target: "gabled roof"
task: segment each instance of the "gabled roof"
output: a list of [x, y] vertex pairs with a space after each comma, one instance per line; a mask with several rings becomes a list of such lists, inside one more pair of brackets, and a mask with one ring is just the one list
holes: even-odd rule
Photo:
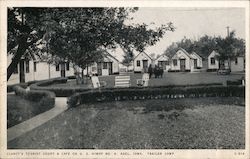
[[158, 60], [162, 57], [165, 56], [168, 58], [170, 58], [170, 57], [164, 54], [161, 55], [157, 58], [155, 59]]
[[133, 60], [137, 58], [141, 53], [143, 53], [152, 60], [153, 60], [149, 55], [144, 52], [141, 52], [135, 56]]
[[184, 49], [180, 47], [172, 57], [180, 50], [184, 53], [190, 58], [193, 59], [188, 52]]
[[108, 54], [106, 55], [112, 57], [114, 59], [118, 62], [120, 61], [112, 55], [107, 51], [105, 49], [105, 53]]
[[202, 60], [202, 56], [201, 56], [195, 52], [193, 52], [189, 55], [193, 56], [191, 55], [195, 55], [201, 58]]

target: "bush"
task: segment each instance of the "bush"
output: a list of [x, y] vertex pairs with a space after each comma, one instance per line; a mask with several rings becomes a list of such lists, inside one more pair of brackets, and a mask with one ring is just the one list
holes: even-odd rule
[[53, 107], [54, 107], [55, 103], [55, 94], [53, 92], [38, 90], [32, 90], [28, 91], [18, 85], [16, 86], [14, 86], [14, 88], [16, 95], [20, 96], [25, 99], [36, 102], [38, 102], [38, 106], [43, 107], [41, 108], [47, 110], [49, 109]]
[[81, 93], [73, 94], [75, 95], [69, 97], [68, 101], [68, 105], [74, 107], [79, 104], [88, 103], [99, 102], [110, 101], [133, 100], [156, 99], [180, 98], [184, 98], [205, 97], [227, 97], [231, 96], [244, 97], [245, 95], [245, 87], [231, 86], [226, 87], [222, 86], [198, 86], [196, 87], [179, 87], [157, 88], [150, 88], [135, 89], [131, 88], [121, 89], [105, 89], [100, 91], [98, 90], [86, 91]]
[[236, 81], [227, 81], [227, 85], [242, 85], [242, 80], [238, 80]]
[[14, 87], [17, 86], [19, 86], [25, 89], [28, 87], [28, 83], [19, 83], [21, 84], [8, 85], [7, 88], [7, 92], [13, 92], [14, 91]]

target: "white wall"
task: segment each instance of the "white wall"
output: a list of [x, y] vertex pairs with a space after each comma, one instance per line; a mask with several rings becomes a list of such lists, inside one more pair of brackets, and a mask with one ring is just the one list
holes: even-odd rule
[[[149, 66], [152, 62], [152, 61], [145, 53], [141, 53], [139, 54], [138, 55], [133, 61], [134, 67], [134, 71], [137, 72], [142, 72], [143, 70], [143, 60], [148, 60], [148, 68]], [[137, 66], [137, 62], [139, 59], [140, 63], [140, 66]]]
[[[208, 69], [218, 69], [219, 67], [219, 61], [214, 57], [219, 54], [214, 51], [208, 56]], [[215, 58], [215, 64], [211, 64], [211, 58]]]
[[238, 62], [237, 65], [233, 59], [231, 62], [231, 71], [233, 72], [237, 72], [244, 71], [244, 57], [237, 57]]
[[163, 71], [168, 71], [171, 67], [170, 61], [169, 57], [167, 57], [166, 55], [162, 55], [156, 59], [155, 62], [158, 66], [159, 61], [166, 61], [164, 62], [169, 61], [169, 65], [167, 65], [165, 66], [165, 70]]
[[[179, 72], [180, 68], [180, 59], [185, 59], [185, 68], [186, 70], [190, 70], [192, 69], [191, 66], [193, 66], [193, 62], [191, 61], [190, 57], [186, 55], [183, 51], [179, 50], [180, 51], [177, 51], [175, 55], [173, 57], [171, 63], [171, 70], [177, 71], [178, 70]], [[177, 64], [175, 67], [174, 64], [173, 60], [176, 59], [177, 59]]]

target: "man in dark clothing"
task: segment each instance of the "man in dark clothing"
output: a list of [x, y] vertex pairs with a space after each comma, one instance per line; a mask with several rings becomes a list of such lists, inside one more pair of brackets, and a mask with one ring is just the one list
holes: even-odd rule
[[151, 64], [150, 64], [148, 68], [149, 77], [150, 79], [153, 73], [153, 70]]

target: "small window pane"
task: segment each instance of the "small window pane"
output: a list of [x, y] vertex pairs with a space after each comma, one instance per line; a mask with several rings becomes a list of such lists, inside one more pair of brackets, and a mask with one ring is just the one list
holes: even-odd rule
[[37, 62], [34, 62], [34, 72], [36, 72], [37, 68]]
[[29, 67], [29, 61], [26, 61], [26, 73], [29, 73], [30, 72]]
[[173, 62], [174, 66], [177, 66], [177, 59], [174, 59]]
[[140, 66], [140, 62], [141, 61], [137, 60], [137, 66]]
[[56, 71], [59, 71], [59, 64], [57, 64], [56, 67]]
[[215, 63], [215, 58], [211, 58], [210, 61], [211, 59], [211, 64], [214, 65]]

